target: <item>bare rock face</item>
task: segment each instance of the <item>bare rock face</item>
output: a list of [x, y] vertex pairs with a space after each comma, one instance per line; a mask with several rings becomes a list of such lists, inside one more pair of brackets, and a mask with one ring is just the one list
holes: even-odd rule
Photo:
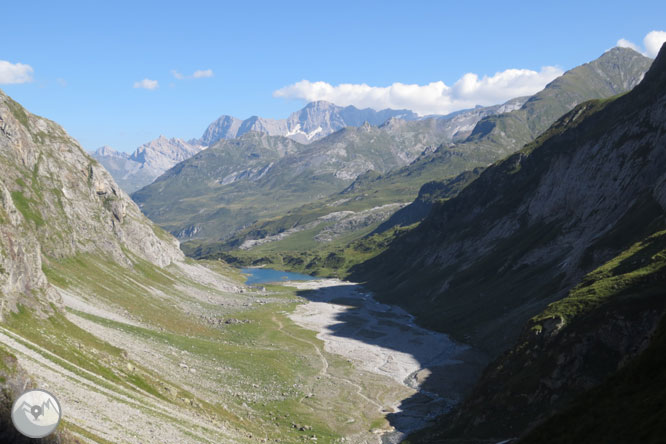
[[135, 256], [159, 266], [164, 266], [183, 259], [177, 240], [159, 231], [140, 211], [125, 192], [121, 190], [106, 170], [86, 153], [60, 126], [48, 120], [31, 114], [0, 91], [0, 290], [2, 298], [2, 311], [12, 309], [19, 303], [32, 306], [43, 305], [44, 310], [49, 310], [46, 304], [37, 301], [57, 301], [57, 296], [50, 288], [42, 269], [42, 262], [72, 256], [83, 253], [100, 254], [128, 267], [132, 266]]

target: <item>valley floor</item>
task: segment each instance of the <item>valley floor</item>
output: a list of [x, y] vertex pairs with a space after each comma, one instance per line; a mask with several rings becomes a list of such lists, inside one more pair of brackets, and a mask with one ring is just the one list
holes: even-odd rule
[[[220, 264], [179, 264], [164, 270], [143, 265], [133, 270], [120, 270], [104, 260], [91, 257], [50, 262], [45, 271], [58, 286], [64, 313], [42, 320], [25, 308], [0, 323], [0, 343], [14, 355], [40, 386], [57, 395], [64, 409], [63, 427], [83, 442], [112, 443], [246, 443], [254, 442], [391, 443], [458, 400], [461, 390], [483, 362], [465, 347], [451, 342], [446, 336], [418, 328], [402, 310], [375, 302], [360, 286], [334, 279], [246, 288], [239, 273]], [[448, 377], [446, 386], [434, 384], [444, 372]]]

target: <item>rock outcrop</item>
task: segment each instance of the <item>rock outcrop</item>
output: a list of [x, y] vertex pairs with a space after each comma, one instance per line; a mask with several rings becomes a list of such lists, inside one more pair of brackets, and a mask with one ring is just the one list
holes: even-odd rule
[[42, 262], [87, 253], [99, 254], [127, 267], [133, 264], [131, 255], [163, 267], [183, 257], [176, 240], [153, 225], [112, 178], [108, 172], [85, 152], [60, 126], [48, 120], [31, 114], [0, 91], [0, 291], [3, 295], [2, 312], [16, 308], [17, 303], [49, 310], [48, 302], [57, 301], [56, 293], [51, 290], [42, 271]]

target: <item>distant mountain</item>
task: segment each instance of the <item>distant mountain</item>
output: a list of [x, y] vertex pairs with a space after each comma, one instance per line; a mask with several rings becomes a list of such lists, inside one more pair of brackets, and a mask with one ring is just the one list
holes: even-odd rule
[[[330, 213], [345, 214], [353, 221], [364, 215], [375, 227], [357, 222], [347, 224], [346, 239], [362, 237], [382, 222], [374, 216], [375, 209], [383, 209], [392, 203], [394, 211], [399, 210], [395, 217], [381, 224], [380, 232], [397, 225], [407, 225], [417, 222], [427, 215], [434, 201], [451, 197], [474, 177], [467, 173], [455, 179], [463, 171], [485, 167], [529, 142], [559, 117], [578, 103], [589, 99], [610, 97], [634, 87], [641, 79], [653, 61], [630, 49], [614, 48], [593, 61], [568, 71], [532, 97], [515, 99], [497, 107], [480, 108], [457, 113], [451, 116], [413, 121], [391, 119], [379, 128], [394, 134], [434, 134], [441, 142], [426, 147], [418, 157], [410, 159], [406, 166], [380, 169], [375, 168], [373, 173], [360, 175], [342, 191], [315, 202], [304, 202], [303, 208], [285, 209], [280, 217], [273, 215], [267, 220], [260, 220], [238, 233], [221, 249], [234, 245], [243, 245], [245, 240], [260, 241], [264, 238], [274, 240], [273, 250], [279, 251], [281, 245], [292, 251], [291, 241], [287, 235], [275, 236], [289, 230], [292, 234], [300, 233], [306, 227], [311, 236], [307, 244], [302, 240], [304, 234], [298, 234], [299, 244], [306, 250], [317, 248], [330, 236], [319, 236], [320, 231], [328, 231], [331, 221], [318, 219]], [[402, 209], [402, 204], [415, 200], [412, 204]], [[200, 249], [212, 254], [215, 248]], [[381, 211], [387, 218], [391, 212]], [[391, 145], [383, 142], [386, 150]]]
[[227, 115], [222, 116], [210, 124], [198, 142], [203, 145], [211, 145], [221, 139], [232, 139], [251, 131], [262, 132], [271, 135], [288, 137], [305, 144], [318, 140], [336, 131], [349, 126], [359, 126], [366, 122], [374, 126], [380, 125], [391, 118], [398, 118], [408, 120], [413, 120], [419, 118], [416, 114], [408, 110], [396, 110], [388, 109], [377, 111], [368, 108], [364, 109], [359, 109], [353, 106], [341, 107], [325, 101], [310, 102], [302, 109], [293, 113], [286, 119], [269, 119], [253, 116], [245, 120], [241, 120]]
[[375, 170], [385, 172], [413, 161], [425, 150], [436, 145], [441, 138], [436, 126], [420, 132], [403, 131], [404, 120], [394, 120], [392, 125], [379, 128], [366, 123], [360, 127], [348, 127], [306, 146], [284, 136], [271, 136], [265, 133], [249, 132], [235, 139], [222, 139], [212, 146], [168, 171], [153, 183], [135, 192], [132, 196], [146, 214], [181, 238], [203, 237], [223, 238], [264, 216], [275, 214], [324, 196], [341, 189], [366, 170]]
[[426, 156], [403, 168], [395, 170], [358, 190], [368, 195], [380, 190], [394, 189], [403, 193], [407, 191], [413, 196], [424, 183], [457, 175], [461, 172], [460, 165], [465, 164], [467, 169], [486, 166], [505, 156], [514, 152], [546, 130], [557, 119], [578, 104], [591, 99], [607, 98], [628, 91], [640, 82], [653, 61], [630, 48], [613, 48], [593, 61], [569, 70], [526, 101], [520, 108], [507, 113], [485, 116], [477, 122], [469, 137], [455, 144], [443, 144], [430, 156]]
[[168, 139], [161, 136], [139, 147], [131, 154], [119, 152], [108, 146], [104, 146], [93, 152], [92, 156], [102, 164], [112, 175], [118, 184], [128, 193], [132, 192], [151, 183], [160, 175], [177, 163], [184, 160], [201, 151], [205, 147], [189, 143], [177, 138]]
[[[152, 184], [134, 193], [133, 198], [140, 204], [143, 211], [180, 238], [208, 238], [223, 239], [252, 223], [262, 216], [272, 216], [343, 189], [361, 174], [372, 171], [382, 174], [404, 166], [433, 151], [442, 143], [453, 143], [456, 138], [469, 132], [474, 123], [486, 116], [519, 108], [527, 98], [518, 98], [501, 105], [462, 111], [449, 116], [412, 120], [392, 117], [379, 126], [374, 126], [366, 120], [347, 121], [360, 126], [347, 126], [327, 136], [306, 145], [284, 136], [270, 136], [266, 131], [249, 131], [234, 139], [221, 139], [203, 153], [173, 168]], [[292, 116], [315, 115], [322, 110], [347, 110], [324, 102], [315, 102]], [[385, 217], [391, 212], [384, 208], [381, 213]], [[282, 147], [281, 151], [269, 147]]]
[[410, 120], [414, 125], [404, 128], [408, 131], [435, 131], [442, 135], [441, 141], [451, 141], [466, 137], [474, 126], [481, 118], [494, 114], [509, 111], [520, 107], [525, 99], [515, 99], [505, 104], [460, 111], [447, 116], [430, 117], [426, 119], [420, 119], [412, 112], [405, 110], [386, 110], [358, 109], [352, 106], [340, 107], [324, 101], [312, 102], [286, 119], [276, 120], [252, 117], [243, 121], [231, 116], [222, 116], [208, 127], [201, 139], [193, 139], [187, 142], [177, 138], [167, 139], [162, 136], [140, 147], [131, 155], [116, 151], [106, 145], [91, 154], [107, 168], [125, 191], [131, 193], [151, 183], [159, 176], [176, 163], [187, 159], [205, 147], [223, 139], [232, 139], [240, 137], [249, 132], [254, 132], [287, 137], [300, 143], [308, 144], [345, 127], [357, 127], [367, 123], [373, 126], [383, 125], [392, 120]]

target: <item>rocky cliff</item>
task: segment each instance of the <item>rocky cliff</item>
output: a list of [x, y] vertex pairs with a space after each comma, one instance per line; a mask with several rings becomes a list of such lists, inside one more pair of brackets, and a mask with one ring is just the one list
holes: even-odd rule
[[2, 313], [15, 309], [18, 303], [50, 311], [48, 303], [58, 300], [42, 271], [43, 262], [83, 253], [93, 253], [106, 256], [127, 267], [132, 267], [128, 253], [162, 267], [183, 258], [176, 240], [161, 233], [140, 211], [126, 193], [121, 190], [106, 170], [93, 159], [60, 127], [51, 121], [31, 114], [0, 91], [0, 223], [0, 290], [2, 294]]

